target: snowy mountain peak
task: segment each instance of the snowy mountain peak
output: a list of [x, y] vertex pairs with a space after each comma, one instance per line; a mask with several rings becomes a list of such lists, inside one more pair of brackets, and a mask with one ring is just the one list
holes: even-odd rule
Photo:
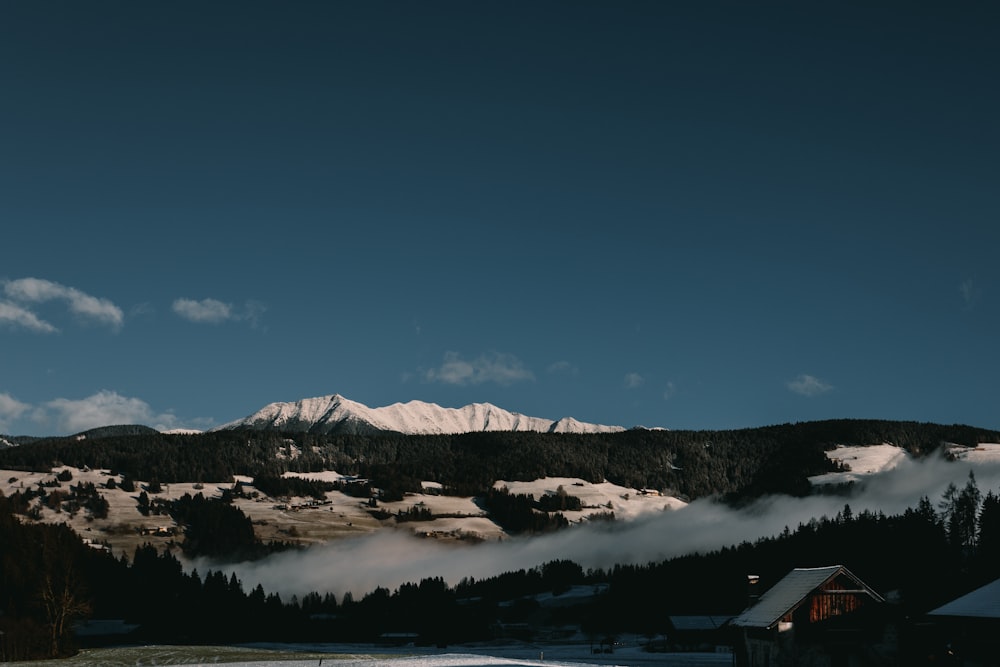
[[290, 402], [273, 403], [244, 418], [222, 425], [213, 430], [247, 429], [321, 433], [344, 433], [367, 434], [386, 432], [396, 432], [415, 435], [430, 434], [453, 434], [488, 431], [519, 431], [577, 433], [603, 433], [624, 431], [623, 427], [584, 423], [572, 418], [564, 418], [557, 421], [528, 416], [508, 411], [488, 403], [475, 403], [459, 408], [445, 408], [436, 404], [415, 400], [374, 409], [336, 394]]

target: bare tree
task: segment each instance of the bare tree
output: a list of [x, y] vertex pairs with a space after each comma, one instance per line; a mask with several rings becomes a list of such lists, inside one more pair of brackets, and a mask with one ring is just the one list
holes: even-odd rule
[[70, 631], [72, 622], [89, 614], [91, 610], [90, 602], [86, 599], [82, 586], [78, 582], [72, 562], [68, 561], [64, 568], [51, 567], [46, 569], [42, 582], [40, 594], [40, 601], [50, 632], [50, 651], [52, 656], [60, 656], [65, 638]]

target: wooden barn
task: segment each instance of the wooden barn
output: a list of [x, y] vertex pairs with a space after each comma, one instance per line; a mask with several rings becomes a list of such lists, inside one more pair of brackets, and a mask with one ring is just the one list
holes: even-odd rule
[[753, 604], [731, 621], [736, 630], [734, 646], [734, 663], [742, 667], [782, 667], [788, 665], [815, 667], [853, 667], [857, 665], [882, 664], [893, 659], [896, 652], [895, 641], [885, 622], [884, 599], [845, 567], [837, 565], [827, 567], [794, 569], [770, 588]]

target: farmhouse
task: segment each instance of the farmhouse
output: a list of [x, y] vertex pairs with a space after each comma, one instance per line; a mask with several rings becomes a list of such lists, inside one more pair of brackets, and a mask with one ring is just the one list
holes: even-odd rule
[[777, 667], [787, 665], [798, 665], [822, 667], [847, 667], [879, 662], [895, 652], [894, 641], [887, 641], [884, 614], [884, 599], [842, 565], [794, 569], [733, 620], [732, 625], [737, 629], [734, 650], [735, 664], [745, 667]]

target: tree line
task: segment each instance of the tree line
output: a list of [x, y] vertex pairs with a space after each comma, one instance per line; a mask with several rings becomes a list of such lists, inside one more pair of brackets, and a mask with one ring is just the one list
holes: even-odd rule
[[376, 435], [332, 435], [254, 431], [224, 431], [195, 434], [168, 434], [140, 431], [102, 437], [42, 439], [0, 451], [0, 468], [46, 471], [61, 465], [99, 467], [128, 478], [164, 482], [231, 482], [235, 475], [274, 479], [289, 471], [307, 472], [330, 470], [359, 477], [378, 487], [386, 500], [401, 499], [406, 492], [420, 492], [423, 480], [441, 483], [444, 493], [469, 497], [485, 493], [498, 480], [528, 481], [548, 476], [575, 477], [594, 482], [609, 481], [629, 488], [652, 488], [688, 499], [721, 495], [735, 502], [770, 493], [809, 494], [809, 477], [838, 469], [825, 453], [837, 445], [895, 444], [920, 457], [932, 454], [946, 442], [968, 445], [1000, 441], [1000, 432], [966, 426], [882, 420], [828, 420], [733, 430], [693, 431], [632, 430], [605, 434], [560, 434], [521, 432], [487, 432], [452, 435], [420, 436], [387, 433]]

